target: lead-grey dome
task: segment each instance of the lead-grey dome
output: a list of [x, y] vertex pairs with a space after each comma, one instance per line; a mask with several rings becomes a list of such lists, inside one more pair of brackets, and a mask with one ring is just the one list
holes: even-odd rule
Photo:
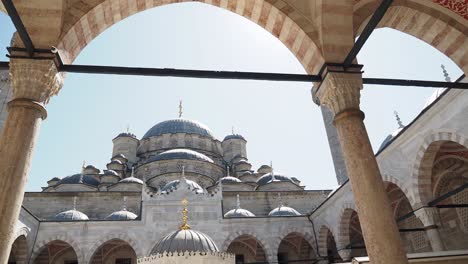
[[380, 146], [377, 152], [380, 152], [390, 144], [393, 140], [404, 128], [405, 127], [399, 127], [398, 129], [391, 134], [387, 136]]
[[124, 209], [113, 213], [109, 215], [104, 219], [109, 220], [117, 220], [121, 221], [128, 220], [133, 220], [137, 218], [137, 215], [131, 212]]
[[247, 140], [241, 135], [237, 134], [230, 134], [232, 135], [228, 135], [222, 140], [224, 141], [234, 139], [239, 139], [245, 141]]
[[[161, 188], [161, 192], [165, 192], [167, 193], [172, 191], [173, 190], [177, 189], [180, 184], [180, 180], [173, 180]], [[186, 179], [184, 179], [190, 190], [194, 190], [197, 193], [204, 193], [204, 191], [202, 187], [197, 183], [194, 181]]]
[[132, 183], [141, 184], [142, 186], [143, 182], [142, 180], [135, 177], [128, 177], [126, 178], [125, 178], [119, 181], [119, 183]]
[[190, 134], [196, 134], [202, 136], [208, 137], [214, 139], [213, 135], [209, 128], [205, 125], [197, 121], [184, 119], [172, 119], [174, 120], [169, 120], [158, 123], [149, 130], [145, 134], [142, 139], [158, 136], [165, 134], [185, 133]]
[[75, 174], [70, 176], [65, 177], [56, 183], [55, 185], [66, 184], [84, 184], [93, 186], [97, 187], [100, 183], [97, 179], [92, 176], [88, 175], [79, 174]]
[[221, 182], [222, 184], [229, 183], [239, 183], [243, 182], [239, 179], [235, 177], [231, 176], [226, 176], [222, 178], [218, 181], [218, 183]]
[[163, 160], [181, 159], [205, 161], [205, 162], [214, 163], [212, 159], [205, 155], [201, 153], [192, 150], [186, 149], [173, 149], [161, 153], [155, 156], [150, 157], [146, 162], [146, 163]]
[[255, 217], [255, 215], [249, 211], [245, 209], [240, 208], [236, 208], [229, 211], [223, 216], [226, 218], [233, 218], [250, 217]]
[[186, 252], [184, 251], [193, 252], [217, 252], [219, 251], [216, 245], [212, 239], [207, 235], [201, 232], [188, 229], [190, 230], [179, 230], [171, 233], [160, 240], [153, 249], [151, 253], [152, 254], [175, 252]]
[[89, 220], [88, 216], [85, 214], [81, 212], [74, 209], [66, 211], [65, 211], [58, 214], [54, 217], [54, 220], [59, 221], [78, 221]]
[[269, 216], [297, 216], [301, 215], [298, 211], [290, 207], [284, 206], [280, 206], [272, 210], [269, 214]]
[[283, 175], [274, 173], [274, 180], [272, 173], [268, 173], [262, 176], [257, 180], [257, 184], [260, 186], [262, 186], [272, 182], [288, 182], [295, 183], [287, 176]]

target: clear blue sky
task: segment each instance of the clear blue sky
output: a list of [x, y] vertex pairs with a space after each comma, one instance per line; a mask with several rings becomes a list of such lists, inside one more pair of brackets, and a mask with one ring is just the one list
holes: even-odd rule
[[[201, 121], [210, 127], [218, 139], [222, 140], [235, 126], [235, 132], [244, 135], [248, 141], [248, 156], [255, 169], [272, 160], [276, 171], [299, 178], [310, 189], [333, 188], [337, 185], [329, 149], [319, 109], [311, 100], [310, 84], [256, 81], [211, 80], [101, 75], [67, 74], [66, 82], [59, 96], [53, 98], [48, 107], [49, 116], [42, 126], [27, 187], [27, 191], [39, 191], [51, 177], [63, 177], [80, 171], [82, 160], [103, 170], [111, 155], [113, 138], [129, 126], [131, 131], [140, 137], [157, 122], [177, 117], [179, 99], [184, 101], [184, 117]], [[128, 18], [101, 34], [80, 54], [75, 63], [80, 64], [111, 65], [289, 73], [304, 73], [302, 66], [285, 46], [261, 27], [244, 18], [221, 9], [198, 3], [184, 3], [154, 8]], [[359, 55], [359, 62], [365, 65], [365, 76], [419, 79], [444, 80], [439, 64], [445, 64], [454, 80], [461, 75], [460, 69], [447, 58], [430, 46], [405, 34], [388, 29], [380, 29], [375, 32]], [[376, 151], [383, 139], [398, 127], [392, 112], [397, 110], [405, 124], [410, 122], [421, 110], [432, 89], [366, 85], [362, 97], [362, 107], [367, 116], [365, 121], [373, 147]], [[0, 47], [8, 46], [14, 30], [6, 15], [0, 14]]]

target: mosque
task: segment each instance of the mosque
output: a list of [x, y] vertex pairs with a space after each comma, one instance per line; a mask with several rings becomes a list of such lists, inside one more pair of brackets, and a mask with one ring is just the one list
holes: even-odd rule
[[[58, 264], [101, 264], [206, 263], [332, 263], [346, 262], [367, 263], [367, 253], [353, 196], [339, 149], [332, 149], [339, 186], [336, 190], [306, 190], [298, 178], [275, 171], [271, 164], [254, 168], [249, 161], [246, 136], [232, 133], [219, 141], [208, 127], [201, 122], [180, 118], [158, 122], [140, 138], [127, 131], [112, 138], [113, 146], [105, 169], [86, 164], [73, 175], [51, 178], [40, 192], [26, 192], [15, 229], [16, 239], [11, 250], [9, 263]], [[443, 89], [435, 92], [417, 118], [406, 126], [398, 119], [398, 128], [384, 140], [376, 155], [390, 203], [409, 257], [416, 260], [437, 257], [458, 256], [463, 262], [468, 260], [468, 209], [464, 207], [468, 202], [467, 180], [468, 176], [468, 91]], [[327, 118], [327, 112], [323, 110], [325, 123], [331, 146], [335, 136]], [[8, 76], [1, 75], [3, 96], [8, 93]], [[433, 197], [427, 206], [419, 206], [423, 194]]]

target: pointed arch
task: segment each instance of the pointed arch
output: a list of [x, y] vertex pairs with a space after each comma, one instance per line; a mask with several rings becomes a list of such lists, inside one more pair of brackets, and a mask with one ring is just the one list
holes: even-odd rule
[[62, 247], [69, 247], [75, 253], [76, 257], [78, 263], [84, 263], [84, 255], [82, 250], [79, 246], [77, 242], [72, 239], [71, 239], [65, 235], [56, 235], [58, 236], [49, 237], [44, 239], [37, 242], [33, 249], [32, 256], [31, 254], [31, 258], [32, 264], [42, 252], [45, 249], [50, 245], [54, 244], [52, 243], [57, 243], [62, 245]]
[[[295, 56], [309, 74], [316, 73], [324, 62], [316, 41], [318, 34], [312, 22], [307, 20], [304, 16], [294, 11], [294, 9], [284, 2], [280, 2], [274, 3], [283, 7], [277, 7], [269, 2], [262, 0], [203, 0], [198, 2], [200, 3], [212, 5], [240, 15], [259, 25], [281, 41]], [[77, 22], [66, 21], [60, 40], [57, 46], [61, 53], [64, 61], [68, 63], [72, 62], [84, 48], [89, 43], [103, 31], [125, 18], [132, 15], [151, 8], [164, 5], [189, 1], [167, 0], [141, 1], [127, 0], [105, 0], [87, 12], [81, 14]]]
[[137, 257], [143, 257], [145, 254], [142, 247], [139, 244], [137, 239], [133, 238], [127, 234], [125, 233], [108, 233], [107, 235], [101, 236], [99, 240], [95, 242], [94, 243], [91, 248], [87, 251], [89, 253], [85, 257], [86, 260], [85, 263], [91, 263], [92, 259], [93, 256], [98, 249], [103, 245], [108, 242], [112, 240], [119, 240], [124, 242], [130, 246], [134, 251]]
[[[222, 246], [222, 251], [225, 252], [229, 252], [231, 244], [232, 245], [237, 241], [244, 238], [249, 238], [254, 240], [257, 244], [263, 251], [265, 256], [264, 257], [266, 262], [272, 262], [272, 251], [270, 247], [268, 242], [258, 234], [252, 230], [239, 230], [232, 233], [230, 233], [224, 242]], [[252, 249], [253, 245], [249, 246], [252, 251], [256, 250], [258, 250], [253, 248]]]

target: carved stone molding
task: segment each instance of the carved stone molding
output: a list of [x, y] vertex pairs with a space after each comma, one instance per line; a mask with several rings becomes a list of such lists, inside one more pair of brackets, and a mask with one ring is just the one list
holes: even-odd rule
[[58, 72], [53, 60], [13, 59], [10, 60], [10, 76], [13, 92], [13, 98], [15, 99], [19, 98], [32, 100], [43, 104], [47, 104], [50, 98], [58, 93], [63, 85], [63, 81], [64, 77], [63, 74]]
[[423, 207], [416, 211], [415, 212], [416, 217], [420, 219], [424, 226], [424, 227], [437, 226], [438, 226], [440, 222], [439, 219], [438, 209], [434, 207]]
[[354, 109], [359, 109], [360, 99], [360, 91], [363, 87], [362, 76], [356, 73], [329, 72], [326, 76], [320, 88], [316, 94], [321, 104], [326, 105], [335, 115], [345, 110]]

